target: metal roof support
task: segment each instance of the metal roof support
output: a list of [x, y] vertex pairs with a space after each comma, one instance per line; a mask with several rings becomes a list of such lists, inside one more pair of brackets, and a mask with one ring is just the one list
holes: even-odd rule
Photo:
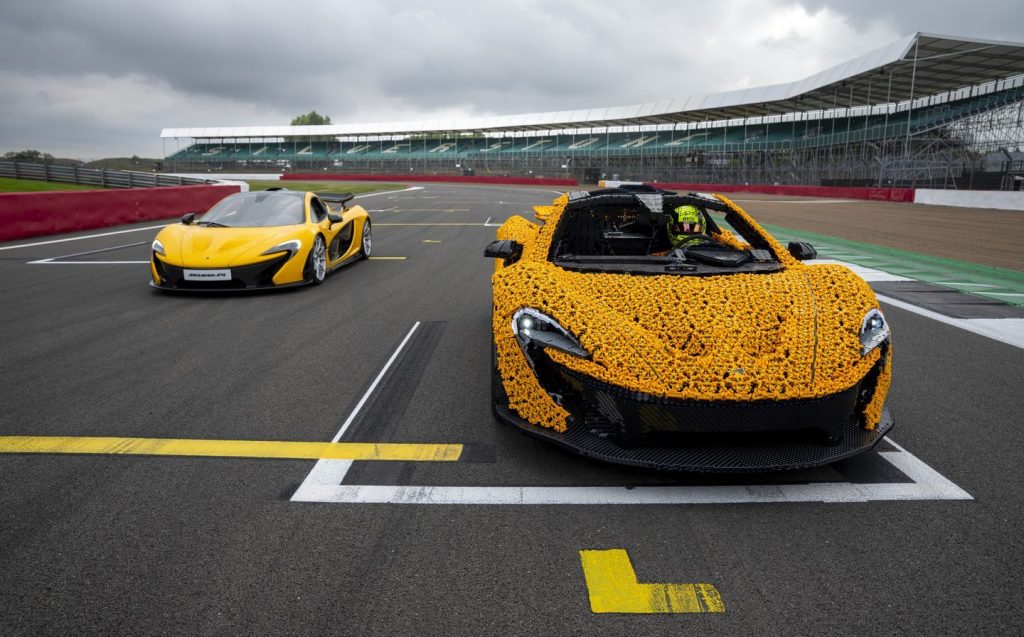
[[161, 136], [199, 139], [278, 137], [313, 134], [349, 136], [472, 130], [512, 131], [644, 125], [655, 125], [667, 122], [703, 122], [709, 119], [722, 121], [734, 118], [747, 107], [749, 116], [770, 115], [776, 112], [820, 111], [828, 108], [828, 90], [845, 81], [855, 87], [855, 103], [868, 103], [857, 88], [876, 72], [912, 64], [912, 87], [900, 77], [892, 88], [892, 95], [899, 104], [908, 97], [908, 89], [927, 95], [935, 95], [1021, 75], [1024, 71], [1024, 43], [995, 41], [924, 33], [916, 33], [834, 67], [792, 82], [708, 95], [695, 95], [646, 104], [608, 108], [463, 119], [448, 121], [387, 122], [306, 127], [170, 128], [162, 130]]
[[[888, 135], [888, 126], [891, 98], [893, 70], [890, 67], [889, 74], [885, 110], [883, 124], [883, 136]], [[884, 175], [884, 153], [879, 151], [879, 176], [878, 187], [883, 187]]]
[[905, 148], [905, 156], [908, 161], [910, 157], [911, 129], [911, 120], [913, 109], [914, 91], [915, 87], [920, 37], [920, 32], [915, 36], [914, 49], [914, 53], [910, 89], [910, 96], [908, 105], [907, 120], [907, 126]]

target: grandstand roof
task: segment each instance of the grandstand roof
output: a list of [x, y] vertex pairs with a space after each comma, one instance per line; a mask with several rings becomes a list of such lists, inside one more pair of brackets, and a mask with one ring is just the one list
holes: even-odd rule
[[160, 133], [162, 138], [222, 138], [377, 135], [463, 131], [517, 131], [647, 125], [709, 121], [823, 110], [833, 108], [899, 102], [1024, 74], [1024, 43], [1007, 42], [922, 33], [914, 33], [890, 44], [798, 81], [713, 94], [690, 96], [637, 105], [463, 119], [308, 126], [232, 127], [218, 128], [166, 128]]

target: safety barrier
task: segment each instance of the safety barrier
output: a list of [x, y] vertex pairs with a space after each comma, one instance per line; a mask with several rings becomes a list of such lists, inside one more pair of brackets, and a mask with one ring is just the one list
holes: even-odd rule
[[395, 174], [388, 175], [368, 174], [310, 173], [286, 173], [281, 176], [282, 180], [322, 180], [407, 182], [473, 183], [482, 184], [511, 185], [575, 186], [579, 185], [576, 179], [485, 176], [462, 176]]
[[203, 212], [225, 196], [240, 191], [240, 186], [226, 185], [205, 186], [195, 185], [120, 190], [60, 191], [25, 193], [0, 193], [0, 242], [46, 235], [74, 232], [116, 225], [173, 218], [188, 212]]
[[652, 186], [671, 190], [728, 193], [750, 193], [830, 198], [855, 199], [914, 203], [914, 189], [807, 186], [754, 184], [745, 185], [739, 184], [707, 184], [647, 182]]
[[157, 173], [91, 168], [51, 164], [43, 164], [11, 160], [0, 160], [0, 177], [7, 177], [89, 185], [105, 188], [140, 188], [190, 185], [210, 183], [207, 178], [191, 178]]

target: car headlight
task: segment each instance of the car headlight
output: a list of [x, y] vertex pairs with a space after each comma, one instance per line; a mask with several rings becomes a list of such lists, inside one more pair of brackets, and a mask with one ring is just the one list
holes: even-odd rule
[[524, 349], [531, 343], [544, 347], [550, 347], [581, 358], [589, 358], [590, 354], [579, 342], [575, 337], [559, 324], [556, 320], [537, 310], [530, 308], [519, 309], [513, 316], [512, 323], [512, 330], [520, 344]]
[[162, 243], [158, 240], [154, 240], [152, 244], [152, 251], [156, 253], [161, 255], [166, 256], [165, 249]]
[[283, 252], [289, 252], [289, 259], [296, 254], [302, 247], [302, 242], [298, 239], [294, 239], [292, 240], [286, 241], [276, 245], [263, 252], [262, 255], [268, 255]]
[[891, 334], [888, 324], [880, 310], [876, 309], [872, 309], [864, 317], [860, 330], [859, 336], [862, 347], [861, 351], [862, 355], [866, 355], [879, 346], [889, 340]]

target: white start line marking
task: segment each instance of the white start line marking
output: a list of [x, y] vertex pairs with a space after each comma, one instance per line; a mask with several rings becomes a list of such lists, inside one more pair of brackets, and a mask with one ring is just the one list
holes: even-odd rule
[[[887, 438], [896, 451], [879, 451], [879, 455], [907, 476], [912, 482], [862, 484], [849, 483], [767, 484], [708, 486], [567, 486], [563, 487], [511, 486], [420, 486], [342, 485], [336, 476], [344, 477], [344, 472], [313, 471], [292, 497], [291, 501], [354, 504], [506, 505], [671, 505], [781, 503], [859, 503], [875, 501], [973, 500], [971, 495], [898, 445]], [[327, 462], [344, 464], [345, 473], [352, 462], [320, 460], [317, 465]]]

